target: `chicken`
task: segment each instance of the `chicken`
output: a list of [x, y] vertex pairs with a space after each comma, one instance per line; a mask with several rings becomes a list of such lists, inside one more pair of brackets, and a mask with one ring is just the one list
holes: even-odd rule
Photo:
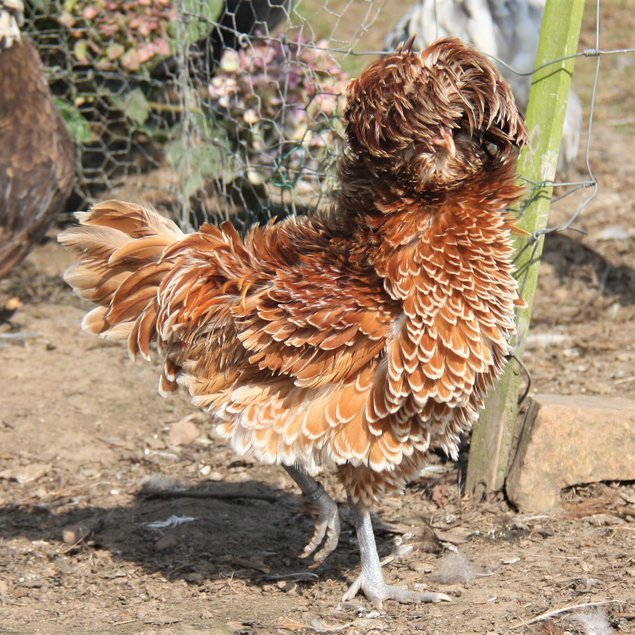
[[[546, 0], [417, 0], [387, 37], [385, 44], [387, 49], [394, 50], [401, 43], [415, 36], [415, 45], [423, 47], [440, 37], [456, 36], [474, 44], [480, 51], [503, 62], [499, 67], [502, 74], [510, 84], [518, 104], [524, 112], [528, 105], [531, 82], [531, 73], [534, 69]], [[575, 92], [571, 91], [568, 99], [558, 169], [563, 176], [569, 174], [574, 170], [577, 158], [582, 124], [582, 106]]]
[[155, 341], [164, 362], [158, 390], [164, 395], [184, 386], [195, 404], [211, 412], [219, 433], [240, 454], [251, 454], [264, 463], [283, 465], [319, 510], [315, 531], [303, 554], [321, 560], [337, 546], [340, 525], [336, 504], [313, 477], [320, 468], [334, 470], [346, 489], [361, 553], [361, 575], [344, 596], [349, 599], [360, 590], [371, 600], [430, 601], [449, 599], [441, 593], [418, 593], [384, 583], [368, 510], [387, 493], [397, 492], [416, 477], [432, 452], [441, 450], [456, 458], [459, 438], [475, 421], [487, 390], [503, 370], [514, 330], [514, 306], [519, 297], [513, 276], [511, 234], [514, 228], [508, 208], [523, 195], [514, 173], [518, 150], [526, 141], [526, 129], [510, 89], [486, 57], [455, 39], [444, 39], [417, 54], [406, 48], [374, 63], [349, 85], [345, 117], [347, 144], [339, 163], [340, 188], [331, 209], [252, 228], [243, 240], [231, 224], [203, 225], [198, 232], [184, 235], [176, 225], [148, 208], [118, 201], [107, 201], [77, 216], [81, 224], [60, 234], [60, 241], [80, 256], [65, 278], [81, 297], [98, 304], [82, 320], [85, 331], [127, 341], [130, 354], [148, 358]]
[[19, 32], [24, 7], [21, 0], [0, 0], [0, 279], [4, 276], [26, 256], [32, 244], [43, 236], [64, 205], [72, 188], [74, 169], [74, 146], [64, 123], [55, 109], [36, 48]]

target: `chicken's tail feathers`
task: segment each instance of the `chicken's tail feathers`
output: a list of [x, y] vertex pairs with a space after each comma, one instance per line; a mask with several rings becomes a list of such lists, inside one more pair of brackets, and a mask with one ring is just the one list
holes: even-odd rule
[[111, 200], [95, 205], [90, 211], [76, 213], [80, 224], [61, 232], [58, 241], [78, 253], [79, 261], [65, 272], [64, 279], [79, 296], [98, 305], [85, 316], [82, 322], [83, 329], [110, 339], [127, 339], [130, 354], [149, 358], [150, 344], [156, 337], [157, 291], [162, 280], [173, 265], [161, 258], [166, 248], [185, 236], [176, 224], [149, 208], [134, 204]]
[[169, 237], [176, 239], [182, 238], [184, 234], [174, 222], [162, 216], [152, 208], [132, 203], [115, 200], [108, 200], [94, 205], [88, 212], [77, 212], [75, 215], [81, 225], [102, 226], [116, 229], [133, 238], [138, 238], [155, 235]]

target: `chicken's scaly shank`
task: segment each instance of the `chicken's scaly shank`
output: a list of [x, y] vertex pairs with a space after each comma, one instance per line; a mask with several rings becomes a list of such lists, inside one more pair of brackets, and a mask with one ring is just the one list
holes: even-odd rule
[[252, 228], [243, 240], [229, 222], [185, 236], [172, 222], [141, 206], [109, 200], [78, 216], [81, 226], [64, 231], [59, 240], [80, 252], [79, 262], [65, 276], [81, 296], [100, 305], [85, 316], [83, 328], [106, 337], [127, 339], [130, 354], [148, 357], [154, 341], [165, 360], [159, 391], [165, 395], [181, 385], [188, 389], [194, 402], [214, 415], [220, 433], [238, 453], [254, 455], [260, 461], [285, 465], [304, 492], [321, 502], [322, 517], [307, 551], [313, 551], [326, 535], [326, 553], [334, 548], [340, 528], [333, 506], [310, 477], [320, 466], [335, 469], [348, 494], [362, 555], [362, 575], [347, 597], [360, 588], [372, 600], [430, 601], [448, 598], [440, 594], [418, 594], [384, 584], [370, 524], [369, 506], [416, 477], [430, 451], [440, 449], [456, 457], [459, 438], [475, 421], [486, 391], [502, 371], [513, 329], [517, 285], [512, 275], [509, 208], [523, 192], [516, 182], [514, 162], [527, 134], [509, 88], [486, 58], [456, 39], [438, 41], [419, 55], [405, 49], [371, 65], [349, 88], [346, 118], [348, 143], [339, 166], [341, 189], [329, 211]]

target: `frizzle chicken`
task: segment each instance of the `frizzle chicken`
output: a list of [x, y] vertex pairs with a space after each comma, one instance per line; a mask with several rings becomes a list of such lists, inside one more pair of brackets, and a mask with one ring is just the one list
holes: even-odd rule
[[34, 242], [42, 238], [66, 202], [72, 189], [74, 173], [74, 144], [64, 123], [55, 108], [38, 53], [34, 46], [20, 31], [24, 8], [22, 0], [0, 0], [0, 279], [4, 276], [26, 256]]
[[148, 357], [155, 342], [165, 362], [158, 390], [164, 395], [184, 385], [195, 404], [208, 410], [218, 423], [217, 429], [239, 454], [251, 454], [262, 462], [283, 465], [321, 512], [304, 556], [315, 553], [318, 562], [336, 547], [339, 534], [338, 508], [312, 476], [319, 467], [335, 469], [347, 492], [361, 552], [361, 575], [344, 596], [349, 599], [360, 590], [371, 600], [437, 601], [448, 597], [437, 593], [418, 593], [384, 583], [368, 511], [374, 503], [416, 477], [433, 449], [456, 456], [459, 438], [475, 421], [487, 390], [502, 372], [514, 327], [514, 305], [519, 296], [512, 271], [510, 235], [514, 228], [507, 210], [523, 194], [514, 174], [518, 148], [525, 143], [526, 130], [509, 87], [486, 57], [456, 39], [444, 39], [417, 54], [407, 48], [371, 65], [349, 87], [346, 121], [347, 144], [339, 165], [340, 190], [330, 210], [253, 228], [243, 240], [231, 224], [205, 225], [189, 236], [154, 211], [128, 203], [109, 200], [78, 216], [81, 224], [60, 234], [61, 243], [79, 252], [79, 262], [65, 276], [80, 296], [100, 305], [85, 316], [83, 328], [106, 337], [127, 339], [130, 355]]

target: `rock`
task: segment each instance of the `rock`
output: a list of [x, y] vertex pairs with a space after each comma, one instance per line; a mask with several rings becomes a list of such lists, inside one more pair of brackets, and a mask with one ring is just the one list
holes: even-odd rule
[[101, 516], [95, 516], [86, 518], [79, 522], [64, 527], [62, 531], [62, 539], [65, 544], [78, 544], [87, 538], [92, 534], [100, 530], [104, 525], [104, 518]]
[[179, 446], [188, 445], [194, 442], [199, 435], [199, 431], [191, 416], [189, 416], [176, 422], [171, 425], [168, 439], [171, 446]]
[[576, 484], [613, 480], [635, 480], [635, 401], [619, 398], [580, 396], [536, 395], [531, 399], [516, 453], [506, 481], [506, 492], [511, 501], [522, 511], [542, 512], [555, 510], [560, 504], [560, 489]]

